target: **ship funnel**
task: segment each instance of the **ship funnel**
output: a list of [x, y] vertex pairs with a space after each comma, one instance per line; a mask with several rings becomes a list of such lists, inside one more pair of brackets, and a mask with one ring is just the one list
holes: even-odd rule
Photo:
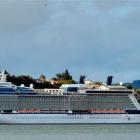
[[108, 76], [107, 79], [107, 84], [108, 86], [112, 85], [112, 82], [113, 76]]
[[79, 84], [84, 84], [85, 82], [86, 75], [85, 77], [85, 75], [81, 75], [79, 80]]

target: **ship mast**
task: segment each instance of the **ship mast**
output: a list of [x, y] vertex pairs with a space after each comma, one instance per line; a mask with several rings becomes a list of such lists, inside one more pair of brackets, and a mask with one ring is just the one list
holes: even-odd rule
[[6, 79], [7, 75], [5, 74], [5, 70], [3, 70], [0, 74], [0, 82], [6, 82]]

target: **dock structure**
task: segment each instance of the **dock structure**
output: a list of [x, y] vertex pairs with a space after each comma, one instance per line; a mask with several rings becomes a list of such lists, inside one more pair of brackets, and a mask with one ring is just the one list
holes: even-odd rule
[[1, 94], [0, 97], [0, 110], [9, 110], [28, 109], [37, 109], [56, 110], [80, 110], [99, 109], [111, 109], [109, 108], [115, 109], [134, 110], [136, 110], [137, 109], [135, 105], [136, 104], [133, 104], [132, 100], [129, 96], [129, 94], [124, 93], [116, 94], [112, 93], [112, 94], [101, 93], [99, 94], [81, 94], [71, 95], [73, 94], [65, 95], [66, 94], [60, 95], [50, 95], [46, 94], [26, 95], [22, 94], [24, 95], [14, 94], [15, 95], [6, 94], [8, 95]]

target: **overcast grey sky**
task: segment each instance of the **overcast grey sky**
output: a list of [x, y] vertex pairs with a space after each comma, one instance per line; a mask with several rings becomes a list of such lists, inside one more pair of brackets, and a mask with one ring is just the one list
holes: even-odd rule
[[47, 78], [53, 77], [56, 73], [64, 71], [67, 68], [77, 81], [80, 74], [86, 74], [88, 79], [105, 81], [106, 76], [112, 73], [115, 77], [115, 81], [131, 81], [135, 79], [140, 79], [140, 54], [140, 0], [0, 0], [0, 69], [5, 69], [11, 73], [16, 75], [23, 74], [29, 74], [37, 78], [41, 73], [45, 74]]

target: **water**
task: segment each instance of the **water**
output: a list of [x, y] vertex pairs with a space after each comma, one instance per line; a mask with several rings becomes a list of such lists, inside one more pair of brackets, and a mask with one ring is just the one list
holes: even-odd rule
[[140, 125], [138, 124], [136, 125], [0, 125], [0, 140], [133, 140], [135, 139], [136, 140], [140, 138]]

